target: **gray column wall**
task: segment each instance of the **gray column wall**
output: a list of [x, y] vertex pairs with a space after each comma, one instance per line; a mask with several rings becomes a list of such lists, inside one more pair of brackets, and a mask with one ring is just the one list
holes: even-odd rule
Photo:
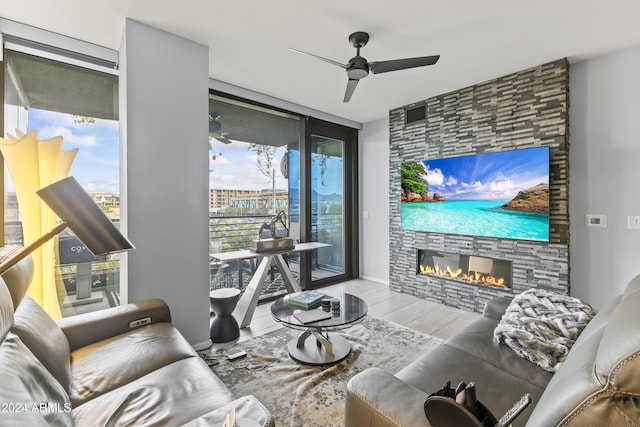
[[198, 348], [209, 344], [209, 327], [208, 189], [208, 47], [127, 18], [120, 53], [120, 85], [122, 220], [123, 229], [136, 247], [123, 262], [122, 276], [127, 280], [124, 298], [130, 302], [147, 298], [163, 298], [170, 307], [174, 323], [191, 344]]
[[[405, 107], [392, 110], [389, 115], [390, 135], [389, 161], [390, 251], [390, 288], [459, 308], [480, 312], [489, 298], [505, 295], [505, 291], [492, 288], [469, 285], [443, 278], [417, 274], [417, 249], [429, 249], [468, 255], [477, 255], [513, 261], [513, 287], [508, 293], [518, 293], [533, 287], [550, 289], [563, 293], [569, 293], [569, 223], [568, 200], [569, 149], [568, 138], [569, 68], [566, 60], [559, 60], [425, 100], [428, 118], [423, 122], [405, 126]], [[550, 243], [518, 240], [484, 238], [460, 235], [418, 232], [401, 229], [400, 196], [400, 165], [404, 162], [534, 147], [550, 146]]]

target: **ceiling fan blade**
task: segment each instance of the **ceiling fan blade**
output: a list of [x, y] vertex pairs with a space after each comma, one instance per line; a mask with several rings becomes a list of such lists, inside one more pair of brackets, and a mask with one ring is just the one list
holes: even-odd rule
[[381, 73], [412, 68], [436, 64], [440, 56], [435, 54], [434, 56], [430, 56], [410, 58], [375, 62], [369, 62], [368, 64], [370, 69], [373, 74], [377, 74]]
[[357, 79], [349, 79], [347, 85], [343, 102], [349, 102], [358, 84], [359, 80]]
[[225, 144], [230, 144], [233, 142], [225, 136], [221, 134], [213, 134], [212, 137], [213, 138]]
[[347, 65], [339, 63], [339, 62], [329, 59], [310, 53], [291, 48], [288, 49], [290, 50], [297, 53], [310, 56], [323, 61], [331, 64], [336, 65], [342, 68], [347, 69]]

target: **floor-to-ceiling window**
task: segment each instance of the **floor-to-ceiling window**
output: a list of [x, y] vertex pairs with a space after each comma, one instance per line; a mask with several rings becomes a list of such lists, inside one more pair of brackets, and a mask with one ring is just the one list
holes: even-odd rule
[[[302, 254], [293, 254], [287, 259], [294, 275], [304, 288], [311, 288], [357, 276], [354, 252], [357, 239], [352, 239], [353, 230], [358, 228], [353, 221], [353, 214], [356, 183], [352, 159], [357, 158], [357, 132], [353, 129], [218, 93], [211, 93], [209, 106], [210, 154], [210, 240], [212, 253], [246, 249], [256, 237], [260, 226], [282, 211], [286, 217], [286, 233], [297, 242], [319, 241], [330, 246]], [[226, 286], [246, 286], [256, 262], [251, 260], [221, 263], [212, 258], [211, 277], [212, 288]], [[265, 297], [276, 295], [284, 290], [282, 281], [275, 265], [267, 279]]]
[[[4, 96], [3, 121], [3, 138], [10, 141], [19, 139], [26, 134], [33, 134], [41, 141], [62, 137], [61, 152], [76, 151], [68, 175], [74, 176], [102, 209], [115, 223], [119, 224], [119, 133], [118, 110], [118, 78], [115, 64], [83, 56], [78, 53], [6, 35], [4, 39], [2, 68]], [[94, 257], [71, 231], [65, 230], [54, 240], [55, 254], [55, 292], [61, 315], [66, 316], [118, 305], [120, 288], [118, 255]], [[23, 235], [23, 217], [9, 170], [5, 167], [4, 180], [4, 245], [25, 245]]]

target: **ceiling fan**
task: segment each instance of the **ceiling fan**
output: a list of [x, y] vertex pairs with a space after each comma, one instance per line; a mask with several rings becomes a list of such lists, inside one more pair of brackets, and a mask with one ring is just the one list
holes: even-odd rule
[[212, 113], [214, 114], [209, 114], [209, 137], [214, 138], [219, 141], [225, 144], [229, 144], [233, 142], [225, 136], [229, 134], [229, 132], [222, 132], [222, 124], [220, 121], [220, 115], [216, 113]]
[[353, 32], [349, 37], [349, 41], [357, 50], [355, 57], [351, 58], [347, 64], [343, 64], [314, 54], [290, 48], [293, 51], [302, 54], [311, 56], [334, 65], [336, 65], [347, 70], [348, 80], [347, 86], [343, 102], [349, 102], [360, 79], [368, 76], [369, 72], [376, 74], [418, 67], [436, 64], [440, 55], [427, 56], [374, 62], [369, 62], [360, 55], [360, 49], [368, 43], [369, 39], [369, 34], [365, 32]]

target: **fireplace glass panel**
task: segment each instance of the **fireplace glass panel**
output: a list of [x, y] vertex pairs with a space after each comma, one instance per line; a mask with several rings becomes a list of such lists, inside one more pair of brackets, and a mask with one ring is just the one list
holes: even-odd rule
[[418, 258], [417, 273], [420, 274], [430, 275], [463, 282], [507, 290], [511, 288], [512, 278], [512, 265], [511, 261], [507, 260], [471, 255], [465, 255], [429, 250], [418, 250]]

